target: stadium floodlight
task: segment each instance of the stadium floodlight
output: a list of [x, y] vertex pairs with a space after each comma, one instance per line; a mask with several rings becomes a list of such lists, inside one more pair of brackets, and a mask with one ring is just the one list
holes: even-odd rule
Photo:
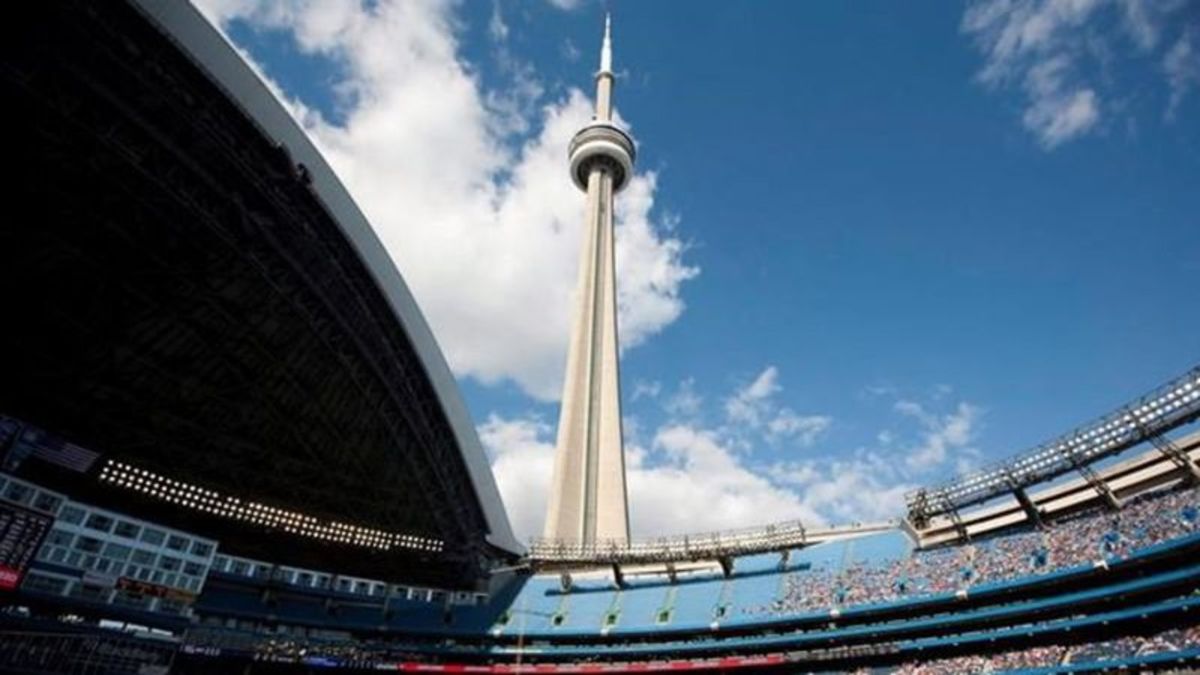
[[424, 538], [339, 522], [323, 522], [314, 516], [254, 501], [243, 503], [235, 496], [223, 496], [218, 492], [138, 468], [116, 460], [109, 460], [99, 473], [98, 480], [116, 487], [130, 489], [150, 497], [186, 508], [222, 517], [276, 529], [311, 538], [385, 550], [396, 548], [434, 552], [440, 552], [444, 547], [444, 542], [431, 538]]
[[979, 471], [966, 474], [940, 486], [916, 490], [906, 495], [910, 519], [914, 524], [928, 522], [929, 518], [983, 502], [1013, 490], [1044, 481], [1074, 470], [1083, 470], [1088, 464], [1153, 438], [1200, 417], [1200, 366], [1154, 391], [1104, 417], [1010, 459]]

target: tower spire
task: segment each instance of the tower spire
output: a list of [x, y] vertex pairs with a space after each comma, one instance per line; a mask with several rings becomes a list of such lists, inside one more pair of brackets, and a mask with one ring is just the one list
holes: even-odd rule
[[596, 117], [575, 135], [569, 146], [570, 175], [577, 187], [586, 193], [585, 227], [558, 430], [555, 465], [544, 531], [545, 538], [588, 544], [628, 541], [629, 531], [620, 401], [613, 208], [615, 196], [632, 177], [635, 150], [632, 138], [612, 123], [611, 23], [606, 14], [600, 69], [597, 73]]
[[599, 73], [602, 74], [606, 73], [611, 76], [612, 74], [612, 58], [611, 35], [611, 15], [606, 12], [605, 17], [605, 27], [601, 50], [600, 68]]
[[612, 117], [612, 109], [611, 100], [614, 77], [612, 69], [611, 22], [611, 15], [606, 12], [605, 17], [605, 26], [601, 49], [600, 68], [596, 74], [597, 87], [596, 104], [596, 120], [609, 121]]

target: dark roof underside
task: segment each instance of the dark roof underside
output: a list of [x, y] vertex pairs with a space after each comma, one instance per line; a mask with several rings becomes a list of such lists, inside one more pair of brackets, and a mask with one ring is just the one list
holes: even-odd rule
[[102, 505], [172, 522], [221, 539], [223, 548], [236, 553], [384, 578], [424, 576], [446, 584], [458, 580], [485, 549], [486, 522], [447, 420], [403, 328], [333, 219], [305, 183], [303, 169], [261, 133], [219, 89], [139, 13], [123, 3], [78, 2], [22, 3], [6, 23], [1, 78], [9, 121], [7, 211], [0, 233], [0, 412], [30, 421], [85, 447], [177, 479], [324, 518], [442, 539], [448, 547], [435, 566], [415, 552], [370, 553], [177, 512], [102, 486], [94, 479], [30, 463], [25, 470]]

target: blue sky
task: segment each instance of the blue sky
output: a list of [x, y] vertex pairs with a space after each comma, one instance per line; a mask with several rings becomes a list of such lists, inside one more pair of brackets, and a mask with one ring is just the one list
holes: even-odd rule
[[[1200, 315], [1193, 297], [1200, 263], [1200, 10], [1195, 2], [989, 0], [969, 3], [687, 3], [613, 2], [617, 109], [639, 142], [639, 181], [622, 195], [621, 259], [624, 403], [634, 531], [638, 535], [739, 526], [797, 517], [838, 522], [898, 515], [904, 490], [1024, 449], [1107, 410], [1200, 363]], [[308, 5], [210, 0], [202, 6], [269, 79], [342, 176], [396, 258], [458, 375], [520, 536], [536, 534], [544, 505], [582, 205], [568, 178], [562, 146], [587, 113], [602, 21], [599, 3], [542, 0]]]

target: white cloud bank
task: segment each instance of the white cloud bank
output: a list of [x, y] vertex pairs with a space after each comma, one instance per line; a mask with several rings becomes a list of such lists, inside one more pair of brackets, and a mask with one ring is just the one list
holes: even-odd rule
[[985, 60], [977, 76], [980, 82], [992, 88], [1017, 87], [1023, 92], [1027, 102], [1022, 117], [1023, 124], [1047, 150], [1100, 129], [1105, 118], [1122, 105], [1120, 92], [1113, 91], [1112, 62], [1125, 56], [1131, 46], [1135, 55], [1147, 56], [1158, 48], [1165, 33], [1176, 32], [1180, 37], [1162, 62], [1171, 96], [1166, 115], [1170, 120], [1184, 95], [1197, 84], [1195, 55], [1187, 62], [1194, 25], [1186, 26], [1185, 0], [976, 0], [969, 5], [962, 20], [962, 31], [971, 37]]
[[[769, 366], [723, 400], [720, 413], [709, 422], [703, 421], [705, 399], [695, 394], [693, 381], [684, 379], [672, 394], [656, 383], [647, 386], [656, 392], [639, 397], [644, 405], [659, 405], [666, 418], [644, 439], [636, 418], [626, 423], [626, 459], [632, 530], [635, 538], [756, 526], [795, 518], [811, 524], [877, 521], [902, 515], [904, 494], [936, 471], [964, 466], [978, 455], [970, 445], [977, 432], [981, 409], [968, 403], [958, 403], [945, 412], [929, 410], [937, 403], [897, 402], [894, 408], [898, 424], [909, 420], [911, 444], [898, 444], [896, 431], [880, 432], [877, 446], [840, 453], [823, 452], [820, 459], [781, 459], [769, 464], [754, 463], [755, 454], [767, 444], [784, 458], [820, 442], [834, 421], [828, 415], [801, 415], [779, 401], [783, 389], [777, 367]], [[480, 434], [492, 460], [493, 470], [516, 534], [524, 539], [541, 533], [553, 467], [554, 441], [552, 425], [537, 417], [504, 418], [494, 415], [480, 426]]]
[[[584, 202], [567, 175], [566, 146], [573, 133], [591, 117], [591, 102], [576, 89], [548, 103], [533, 71], [502, 48], [495, 53], [512, 86], [489, 91], [459, 52], [453, 2], [272, 2], [249, 0], [203, 0], [199, 5], [218, 26], [238, 19], [259, 30], [287, 30], [303, 53], [330, 59], [339, 65], [337, 81], [330, 84], [340, 107], [340, 121], [332, 121], [282, 91], [282, 97], [361, 206], [413, 291], [455, 373], [489, 384], [509, 379], [536, 398], [548, 401], [559, 398], [581, 235]], [[619, 198], [617, 232], [620, 318], [623, 347], [633, 347], [672, 323], [684, 309], [680, 286], [698, 272], [683, 262], [684, 244], [651, 215], [658, 185], [655, 172], [639, 173]], [[497, 7], [490, 20], [489, 36], [500, 43], [510, 34]]]

